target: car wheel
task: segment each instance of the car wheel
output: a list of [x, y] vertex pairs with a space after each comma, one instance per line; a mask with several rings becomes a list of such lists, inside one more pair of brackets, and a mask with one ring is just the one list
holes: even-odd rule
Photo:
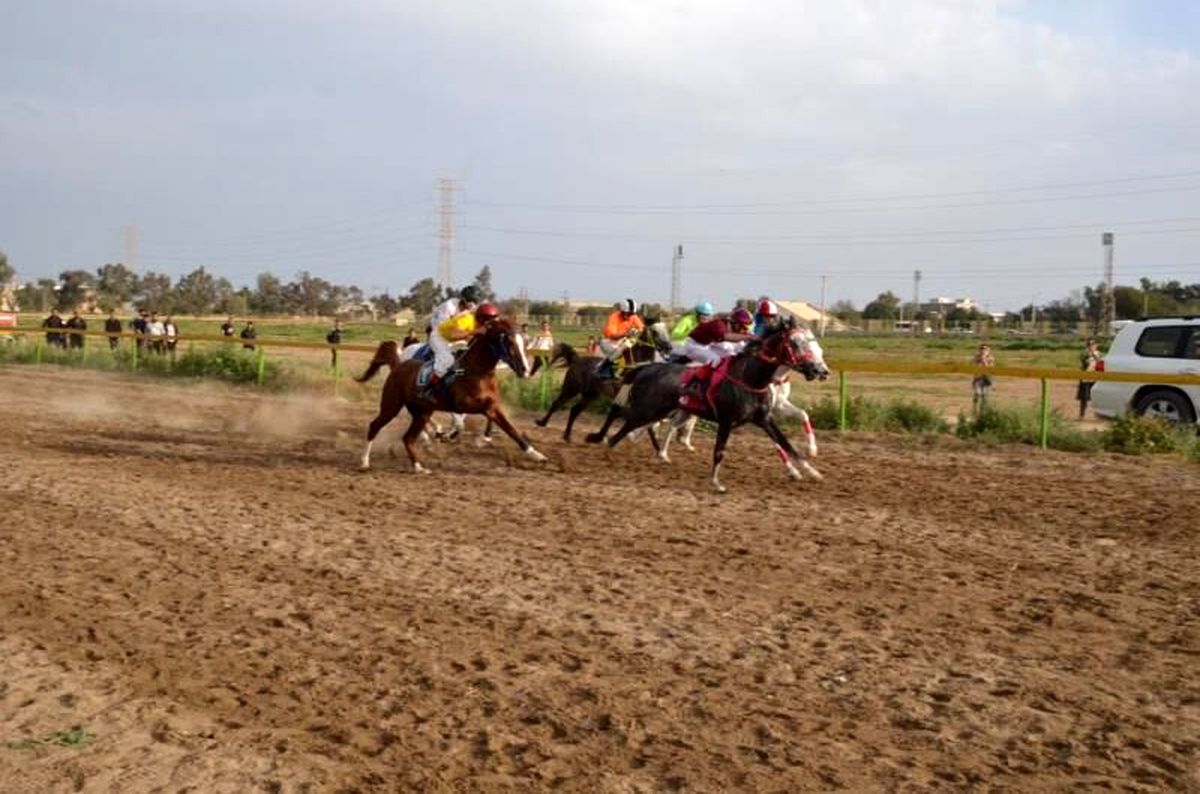
[[1174, 423], [1189, 423], [1195, 421], [1192, 408], [1188, 402], [1182, 395], [1171, 391], [1160, 390], [1147, 393], [1140, 399], [1135, 406], [1136, 413], [1143, 416], [1162, 419]]

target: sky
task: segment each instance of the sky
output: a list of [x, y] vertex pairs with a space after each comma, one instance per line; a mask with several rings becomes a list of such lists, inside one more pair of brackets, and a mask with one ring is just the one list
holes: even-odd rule
[[738, 296], [768, 294], [783, 300], [849, 299], [861, 306], [884, 289], [910, 299], [919, 269], [921, 298], [967, 296], [994, 311], [1061, 298], [1102, 276], [1101, 232], [1114, 231], [1117, 281], [1200, 279], [1200, 2], [1154, 0], [894, 0], [756, 0], [609, 0], [413, 3], [396, 0], [0, 1], [0, 248], [26, 280], [126, 259], [124, 228], [137, 229], [137, 267], [178, 276], [201, 265], [244, 285], [266, 270], [288, 279], [302, 269], [336, 282], [398, 293], [439, 270], [438, 179], [455, 179], [453, 274], [460, 285], [488, 264], [498, 293], [560, 299], [667, 301], [673, 246], [683, 245], [681, 301], [730, 303]]

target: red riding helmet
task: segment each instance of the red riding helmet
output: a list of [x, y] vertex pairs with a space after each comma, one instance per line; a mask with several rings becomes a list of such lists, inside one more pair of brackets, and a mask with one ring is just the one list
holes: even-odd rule
[[730, 321], [735, 325], [747, 327], [753, 324], [753, 318], [748, 310], [740, 308], [734, 311], [730, 316]]
[[778, 309], [774, 302], [768, 299], [764, 299], [758, 304], [757, 311], [758, 315], [764, 317], [776, 317], [778, 314]]
[[493, 304], [489, 302], [481, 303], [476, 309], [475, 314], [476, 322], [481, 325], [496, 320], [501, 316], [498, 308]]

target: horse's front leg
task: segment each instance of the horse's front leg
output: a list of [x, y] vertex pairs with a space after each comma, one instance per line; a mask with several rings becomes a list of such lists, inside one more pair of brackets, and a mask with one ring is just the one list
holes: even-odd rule
[[410, 425], [403, 437], [403, 441], [406, 451], [416, 473], [429, 473], [428, 469], [424, 467], [418, 459], [416, 454], [415, 443], [422, 434], [432, 414], [431, 412], [412, 411], [411, 407], [409, 408], [412, 418]]
[[755, 424], [761, 427], [776, 445], [777, 450], [791, 477], [798, 481], [804, 479], [801, 470], [817, 481], [824, 479], [822, 475], [797, 452], [780, 428], [767, 413], [755, 419]]
[[713, 453], [713, 464], [711, 478], [711, 484], [718, 493], [725, 493], [727, 489], [719, 482], [719, 472], [724, 456], [726, 446], [733, 427], [728, 419], [720, 421]]
[[817, 457], [818, 452], [818, 448], [814, 430], [809, 416], [804, 409], [796, 408], [800, 418], [805, 435], [805, 439], [807, 451], [807, 457], [812, 458]]
[[514, 440], [525, 454], [536, 461], [543, 462], [547, 460], [545, 456], [534, 448], [528, 440], [517, 431], [497, 403], [493, 403], [485, 414], [489, 420], [496, 425], [512, 439]]

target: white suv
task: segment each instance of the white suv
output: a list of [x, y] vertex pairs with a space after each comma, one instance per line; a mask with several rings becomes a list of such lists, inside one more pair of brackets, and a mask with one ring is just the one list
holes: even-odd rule
[[1096, 415], [1108, 418], [1123, 416], [1129, 409], [1140, 415], [1156, 416], [1174, 422], [1196, 422], [1200, 412], [1200, 385], [1153, 384], [1154, 374], [1200, 375], [1200, 317], [1174, 317], [1130, 322], [1119, 330], [1102, 364], [1103, 371], [1142, 373], [1147, 374], [1146, 383], [1100, 381], [1095, 383], [1091, 395]]

